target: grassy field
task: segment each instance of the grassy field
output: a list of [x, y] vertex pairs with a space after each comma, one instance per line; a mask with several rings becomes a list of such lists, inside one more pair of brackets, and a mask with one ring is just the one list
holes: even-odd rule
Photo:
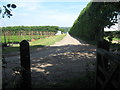
[[[32, 50], [35, 50], [36, 48], [41, 47], [48, 46], [54, 44], [54, 43], [59, 41], [63, 39], [66, 35], [67, 34], [63, 34], [61, 35], [53, 36], [45, 38], [39, 39], [35, 41], [29, 42], [30, 46], [31, 51]], [[11, 47], [4, 47], [2, 48], [3, 54], [15, 52], [19, 52], [19, 44], [13, 44], [13, 46]]]
[[4, 36], [6, 37], [2, 36], [2, 43], [4, 43], [6, 39], [6, 43], [11, 42], [20, 42], [20, 41], [25, 39], [26, 40], [36, 39], [40, 38], [44, 38], [48, 36], [49, 35], [42, 35], [44, 36], [36, 35], [31, 35], [33, 36], [27, 35], [18, 36], [20, 35], [16, 35], [12, 36]]

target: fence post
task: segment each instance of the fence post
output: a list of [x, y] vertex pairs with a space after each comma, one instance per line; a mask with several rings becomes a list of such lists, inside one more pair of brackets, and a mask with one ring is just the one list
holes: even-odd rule
[[[108, 68], [108, 60], [105, 58], [101, 56], [103, 55], [100, 55], [97, 51], [97, 60], [96, 73], [96, 88], [99, 90], [101, 86], [98, 81], [98, 77], [99, 78], [103, 79], [104, 78], [99, 69], [99, 66], [103, 67], [101, 66], [103, 66], [102, 63], [103, 65], [102, 59], [103, 59], [106, 71]], [[105, 49], [105, 50], [109, 51], [110, 43], [108, 41], [104, 40], [102, 41], [98, 41], [97, 45], [97, 49], [100, 48]]]
[[[96, 56], [97, 61], [96, 64], [97, 64], [96, 67], [96, 86], [97, 90], [99, 90], [99, 86], [100, 88], [101, 86], [98, 81], [98, 76], [102, 76], [99, 70], [99, 65], [101, 65], [101, 61], [102, 57], [101, 56], [97, 51]], [[101, 42], [99, 40], [97, 43], [97, 49], [101, 47]]]
[[29, 44], [26, 40], [22, 40], [24, 41], [20, 42], [20, 53], [21, 67], [23, 68], [22, 71], [22, 81], [23, 79], [21, 88], [25, 89], [23, 88], [28, 89], [32, 88], [31, 87], [31, 75], [30, 62], [30, 57]]

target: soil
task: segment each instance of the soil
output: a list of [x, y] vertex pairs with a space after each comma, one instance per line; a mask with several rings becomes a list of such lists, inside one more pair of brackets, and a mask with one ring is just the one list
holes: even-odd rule
[[[33, 86], [36, 86], [41, 87], [42, 85], [49, 84], [55, 84], [61, 82], [65, 81], [64, 80], [76, 77], [80, 77], [82, 74], [86, 73], [86, 70], [93, 71], [95, 71], [96, 51], [96, 47], [92, 45], [86, 43], [80, 40], [78, 40], [72, 37], [68, 34], [59, 42], [56, 42], [54, 45], [48, 46], [41, 48], [37, 48], [37, 50], [33, 52], [32, 51], [30, 55], [31, 63], [31, 70], [32, 82]], [[4, 71], [4, 68], [3, 71], [3, 82], [9, 81], [13, 80], [15, 73], [16, 73], [20, 74], [18, 72], [14, 72], [12, 69], [16, 67], [20, 67], [20, 59], [19, 55], [13, 56], [14, 55], [8, 56], [10, 57], [5, 56], [5, 60], [7, 61], [7, 65]]]

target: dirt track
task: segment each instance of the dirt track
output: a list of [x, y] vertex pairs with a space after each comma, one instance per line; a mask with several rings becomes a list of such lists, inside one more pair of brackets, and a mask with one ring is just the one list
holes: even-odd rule
[[59, 46], [72, 45], [79, 45], [83, 44], [79, 42], [79, 41], [72, 37], [68, 34], [64, 37], [64, 39], [59, 42], [57, 42], [53, 45], [50, 46]]
[[[52, 84], [64, 81], [66, 79], [77, 77], [78, 77], [84, 72], [86, 72], [86, 69], [93, 70], [94, 70], [95, 66], [93, 65], [95, 62], [95, 55], [96, 49], [94, 46], [87, 44], [86, 44], [81, 41], [79, 41], [75, 39], [68, 34], [59, 42], [57, 42], [53, 45], [42, 48], [38, 48], [36, 52], [32, 53], [31, 54], [31, 69], [32, 81], [33, 85], [37, 85], [48, 84], [52, 83]], [[6, 71], [8, 74], [5, 76], [7, 77], [13, 73], [12, 70], [13, 67], [19, 66], [20, 62], [20, 60], [19, 56], [14, 56], [6, 58], [7, 63], [8, 63]]]

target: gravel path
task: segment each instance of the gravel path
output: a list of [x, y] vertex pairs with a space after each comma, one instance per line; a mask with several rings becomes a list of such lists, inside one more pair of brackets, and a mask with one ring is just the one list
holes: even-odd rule
[[[31, 69], [32, 81], [33, 85], [39, 85], [39, 86], [44, 84], [48, 84], [52, 83], [53, 84], [64, 81], [66, 79], [72, 78], [75, 77], [80, 77], [81, 74], [87, 70], [85, 69], [94, 70], [95, 66], [93, 65], [95, 62], [95, 56], [96, 48], [93, 46], [88, 44], [82, 43], [84, 42], [79, 41], [72, 37], [68, 34], [59, 42], [57, 42], [53, 45], [42, 48], [38, 48], [38, 50], [30, 55], [31, 57]], [[5, 79], [9, 77], [13, 77], [14, 74], [13, 73], [12, 68], [19, 66], [20, 62], [20, 57], [18, 56], [14, 56], [6, 58], [7, 63], [8, 63], [7, 67], [5, 71], [7, 72], [6, 76], [4, 74], [3, 78], [4, 80], [4, 75], [5, 77]]]
[[64, 39], [59, 42], [57, 42], [53, 45], [50, 46], [58, 46], [71, 45], [81, 45], [81, 43], [79, 41], [72, 37], [68, 34], [64, 37]]

